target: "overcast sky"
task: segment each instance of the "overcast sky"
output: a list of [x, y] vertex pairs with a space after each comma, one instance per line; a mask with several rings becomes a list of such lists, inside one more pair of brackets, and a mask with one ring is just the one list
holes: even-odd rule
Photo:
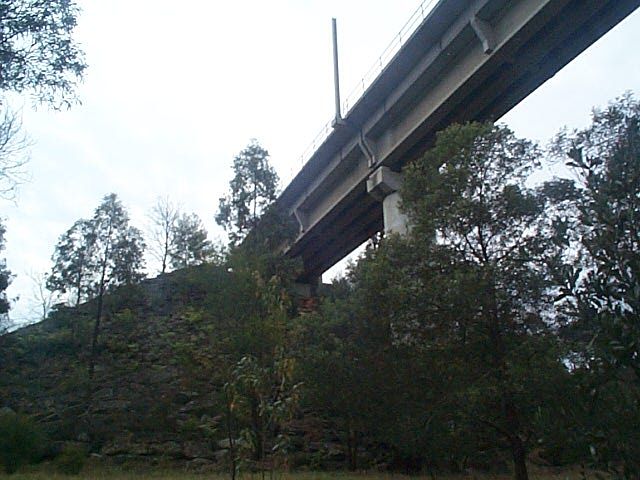
[[[66, 112], [33, 111], [28, 100], [23, 105], [24, 128], [34, 143], [28, 168], [32, 179], [21, 187], [15, 204], [0, 203], [0, 215], [7, 220], [7, 265], [16, 276], [9, 290], [9, 297], [21, 297], [13, 306], [12, 319], [22, 321], [30, 318], [31, 285], [26, 272], [47, 272], [57, 238], [78, 219], [89, 217], [104, 195], [115, 191], [129, 210], [134, 225], [145, 230], [147, 213], [160, 195], [166, 195], [203, 219], [213, 239], [223, 234], [212, 220], [220, 197], [227, 191], [232, 159], [253, 137], [270, 151], [272, 163], [285, 182], [300, 168], [299, 156], [333, 114], [331, 17], [338, 19], [342, 92], [349, 93], [418, 6], [421, 0], [238, 0], [231, 2], [195, 0], [79, 0], [82, 10], [76, 37], [85, 49], [89, 70], [78, 93], [83, 103]], [[640, 95], [640, 10], [624, 21], [503, 118], [518, 134], [546, 143], [562, 126], [582, 127], [588, 124], [591, 107], [605, 104], [628, 90]]]

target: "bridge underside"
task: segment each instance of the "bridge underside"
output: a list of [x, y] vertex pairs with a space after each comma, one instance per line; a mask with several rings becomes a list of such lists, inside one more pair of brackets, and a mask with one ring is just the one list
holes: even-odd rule
[[345, 124], [337, 126], [277, 201], [300, 222], [300, 234], [286, 255], [302, 257], [304, 265], [303, 281], [312, 281], [354, 249], [383, 228], [382, 204], [367, 193], [366, 182], [372, 171], [383, 165], [399, 172], [407, 162], [422, 155], [432, 143], [436, 132], [455, 122], [497, 120], [640, 5], [640, 0], [487, 0], [481, 1], [443, 0], [434, 9], [345, 118]]

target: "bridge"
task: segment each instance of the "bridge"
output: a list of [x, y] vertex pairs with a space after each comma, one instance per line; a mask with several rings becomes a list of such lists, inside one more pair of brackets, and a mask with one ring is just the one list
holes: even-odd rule
[[497, 120], [638, 7], [640, 0], [439, 0], [426, 11], [423, 3], [419, 24], [358, 100], [348, 110], [344, 118], [337, 116], [330, 131], [277, 200], [277, 204], [295, 218], [299, 226], [299, 235], [286, 252], [289, 256], [302, 258], [304, 269], [300, 282], [316, 284], [322, 273], [380, 230], [403, 232], [407, 224], [398, 206], [403, 166], [424, 153], [434, 140], [436, 132], [455, 122]]

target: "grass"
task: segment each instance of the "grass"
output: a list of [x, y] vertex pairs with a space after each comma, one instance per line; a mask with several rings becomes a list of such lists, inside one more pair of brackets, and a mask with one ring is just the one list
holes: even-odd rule
[[[71, 479], [88, 480], [229, 480], [230, 476], [220, 473], [193, 473], [180, 470], [156, 469], [151, 468], [143, 470], [139, 469], [130, 471], [121, 467], [108, 467], [96, 465], [88, 465], [79, 476], [68, 476], [56, 473], [51, 466], [45, 465], [37, 467], [31, 467], [11, 476], [0, 473], [0, 479], [23, 480], [67, 480]], [[331, 472], [278, 472], [270, 479], [268, 472], [265, 476], [265, 480], [434, 480], [429, 476], [406, 476], [398, 474]], [[544, 468], [532, 466], [530, 470], [530, 480], [580, 480], [584, 479], [579, 468]], [[443, 474], [434, 476], [438, 480], [512, 480], [512, 476], [508, 474], [471, 473], [464, 475]], [[236, 480], [262, 480], [262, 476], [258, 474], [246, 474], [238, 476]], [[592, 479], [598, 478], [592, 473], [588, 473], [586, 479]]]

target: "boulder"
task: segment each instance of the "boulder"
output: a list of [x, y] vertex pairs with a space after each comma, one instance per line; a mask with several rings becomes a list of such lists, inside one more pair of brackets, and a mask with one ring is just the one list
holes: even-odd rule
[[182, 453], [186, 458], [193, 459], [214, 459], [214, 453], [209, 443], [205, 442], [188, 441], [183, 443]]

